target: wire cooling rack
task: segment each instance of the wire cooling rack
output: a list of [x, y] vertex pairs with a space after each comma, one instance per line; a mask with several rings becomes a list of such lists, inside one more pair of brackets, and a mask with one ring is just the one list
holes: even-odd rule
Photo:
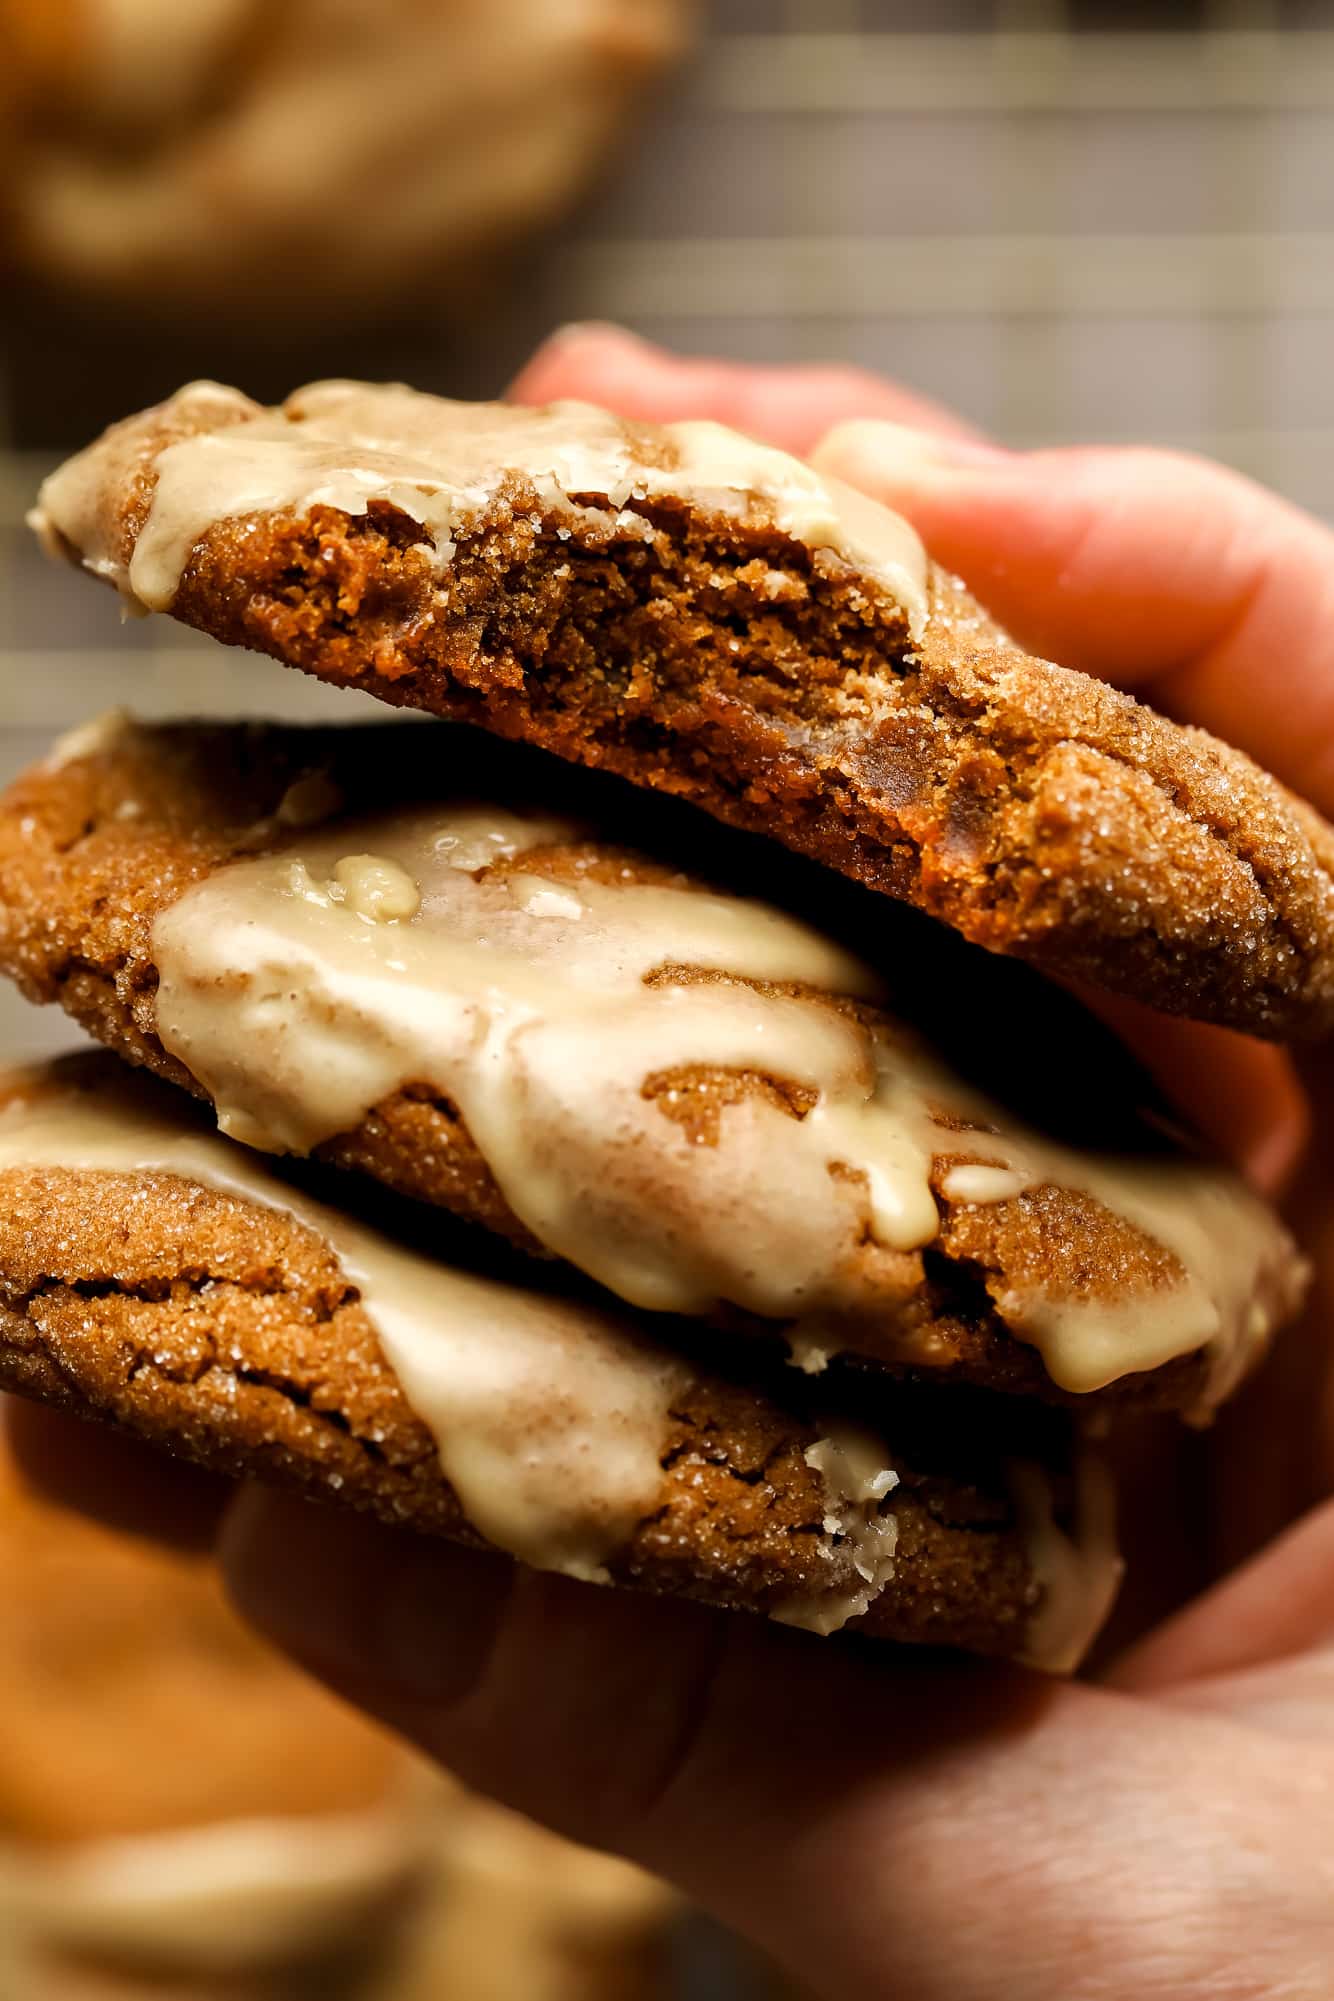
[[1083, 437], [1159, 439], [1224, 457], [1328, 516], [1334, 505], [1334, 4], [1061, 5], [1052, 0], [919, 0], [915, 6], [852, 0], [789, 0], [781, 7], [736, 2], [649, 158], [613, 190], [564, 258], [561, 309], [622, 320], [679, 345], [780, 359], [835, 355], [892, 372], [952, 402], [1015, 443]]
[[[1139, 0], [720, 0], [708, 11], [701, 50], [573, 227], [529, 261], [522, 282], [481, 331], [420, 327], [276, 361], [252, 361], [245, 385], [266, 395], [306, 370], [397, 375], [457, 393], [494, 393], [534, 340], [564, 317], [612, 317], [682, 348], [775, 360], [838, 356], [899, 375], [1017, 444], [1080, 437], [1160, 440], [1214, 454], [1334, 518], [1334, 0]], [[0, 697], [4, 723], [45, 729], [125, 694], [148, 710], [308, 712], [321, 696], [269, 668], [219, 656], [158, 621], [121, 628], [100, 592], [57, 590], [20, 526], [45, 455], [0, 452]], [[193, 373], [220, 372], [209, 335], [156, 352], [140, 335], [124, 347], [73, 327], [67, 365], [30, 383], [10, 353], [8, 437], [57, 447], [93, 377], [107, 417]]]
[[[428, 325], [251, 365], [244, 382], [262, 396], [313, 370], [396, 375], [457, 393], [494, 394], [533, 341], [561, 318], [613, 317], [678, 347], [771, 360], [842, 357], [901, 376], [1017, 444], [1082, 437], [1161, 440], [1220, 456], [1334, 519], [1334, 0], [1114, 4], [1108, 0], [716, 0], [696, 58], [647, 118], [638, 143], [571, 228], [527, 261], [522, 284], [467, 336]], [[119, 625], [109, 594], [58, 580], [21, 525], [49, 451], [86, 429], [89, 397], [100, 421], [193, 374], [224, 370], [208, 334], [159, 350], [139, 333], [127, 344], [72, 326], [42, 336], [69, 344], [59, 367], [42, 371], [11, 341], [0, 415], [0, 762], [27, 748], [15, 732], [45, 733], [118, 700], [158, 713], [349, 714], [348, 698], [196, 640], [163, 620]]]

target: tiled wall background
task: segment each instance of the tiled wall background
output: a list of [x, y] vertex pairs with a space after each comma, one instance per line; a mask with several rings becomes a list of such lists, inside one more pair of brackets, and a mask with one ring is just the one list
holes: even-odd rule
[[521, 283], [482, 326], [414, 325], [350, 344], [331, 337], [305, 353], [219, 352], [206, 335], [169, 341], [12, 313], [0, 340], [0, 572], [0, 775], [57, 727], [121, 699], [151, 713], [349, 714], [349, 699], [193, 640], [164, 621], [119, 625], [108, 597], [49, 571], [21, 528], [22, 514], [51, 450], [196, 373], [232, 374], [263, 396], [314, 372], [378, 373], [464, 394], [495, 394], [536, 338], [564, 317], [612, 317], [685, 349], [777, 360], [840, 356], [892, 373], [954, 404], [1010, 441], [1155, 438], [1215, 453], [1334, 519], [1334, 0], [713, 0], [700, 55], [654, 106], [636, 151], [559, 239], [525, 261]]

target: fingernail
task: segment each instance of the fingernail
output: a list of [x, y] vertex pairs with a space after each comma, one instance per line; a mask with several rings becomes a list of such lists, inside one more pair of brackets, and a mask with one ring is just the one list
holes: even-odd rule
[[218, 1551], [229, 1589], [240, 1610], [272, 1640], [322, 1676], [347, 1689], [373, 1690], [380, 1702], [449, 1706], [473, 1689], [492, 1652], [512, 1587], [513, 1566], [500, 1557], [444, 1544], [253, 1486], [241, 1492], [224, 1522]]
[[831, 428], [811, 455], [811, 462], [819, 469], [858, 485], [871, 485], [938, 472], [1014, 465], [1018, 455], [990, 442], [936, 433], [880, 420], [847, 420]]
[[542, 345], [548, 349], [594, 341], [614, 341], [624, 345], [644, 348], [651, 345], [632, 330], [612, 321], [591, 319], [565, 323], [555, 328]]

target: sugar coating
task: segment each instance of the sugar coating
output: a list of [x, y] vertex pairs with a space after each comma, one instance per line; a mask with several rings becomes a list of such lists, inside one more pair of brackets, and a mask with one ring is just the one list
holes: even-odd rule
[[[936, 1179], [946, 1200], [985, 1206], [1053, 1186], [1084, 1197], [1158, 1249], [1163, 1269], [1155, 1286], [1058, 1288], [1000, 1283], [995, 1294], [1012, 1333], [1037, 1347], [1055, 1385], [1079, 1396], [1207, 1349], [1203, 1415], [1241, 1379], [1297, 1296], [1286, 1277], [1292, 1250], [1271, 1212], [1229, 1169], [1185, 1157], [1128, 1158], [1056, 1144], [976, 1089], [883, 1008], [887, 995], [870, 967], [774, 906], [690, 884], [549, 880], [540, 872], [579, 841], [578, 829], [539, 814], [517, 835], [513, 800], [403, 806], [323, 828], [215, 872], [156, 918], [152, 934], [158, 1038], [215, 1100], [223, 1130], [264, 1149], [305, 1153], [362, 1124], [375, 1108], [414, 1082], [451, 1101], [514, 1214], [541, 1244], [637, 1307], [699, 1316], [728, 1304], [783, 1326], [800, 1347], [876, 1310], [874, 1287], [846, 1247], [855, 1236], [900, 1257], [931, 1247], [941, 1235]], [[777, 1097], [746, 1093], [719, 1115], [712, 1145], [699, 1146], [662, 1105], [665, 1078], [765, 1076]], [[492, 853], [506, 840], [536, 859], [535, 871], [457, 865], [478, 829]]]
[[[312, 385], [269, 412], [232, 390], [202, 383], [116, 428], [49, 481], [34, 521], [49, 545], [188, 624], [391, 703], [466, 720], [683, 796], [941, 918], [986, 947], [1174, 1011], [1281, 1038], [1324, 1033], [1334, 1020], [1334, 836], [1320, 819], [1239, 753], [1093, 680], [1018, 650], [956, 582], [916, 554], [884, 510], [719, 427], [629, 425], [584, 406], [528, 413], [340, 382]], [[302, 456], [292, 438], [307, 423], [312, 434]]]
[[[478, 1541], [464, 1508], [477, 1494], [475, 1467], [458, 1493], [387, 1357], [375, 1319], [384, 1279], [353, 1218], [322, 1209], [295, 1183], [274, 1184], [252, 1156], [203, 1130], [179, 1098], [102, 1056], [10, 1080], [0, 1136], [0, 1384], [117, 1423], [170, 1450], [231, 1473], [247, 1472], [438, 1534]], [[1008, 1483], [1007, 1454], [1018, 1451], [1049, 1468], [1054, 1508], [1072, 1545], [1082, 1537], [1063, 1427], [1037, 1405], [994, 1411], [989, 1400], [897, 1390], [892, 1398], [858, 1393], [856, 1417], [877, 1442], [875, 1475], [842, 1444], [855, 1417], [833, 1394], [804, 1398], [791, 1371], [777, 1384], [758, 1369], [748, 1385], [671, 1355], [672, 1391], [663, 1406], [656, 1489], [623, 1517], [623, 1541], [612, 1547], [606, 1522], [626, 1501], [611, 1433], [589, 1432], [584, 1486], [612, 1581], [790, 1617], [825, 1628], [839, 1603], [871, 1634], [1022, 1655], [1046, 1592]], [[510, 1310], [527, 1315], [542, 1305], [518, 1269], [510, 1280], [465, 1278], [438, 1266], [442, 1313], [456, 1283], [489, 1290], [490, 1308], [474, 1320], [478, 1369]], [[529, 1552], [539, 1549], [541, 1506], [522, 1442], [512, 1464], [515, 1495], [527, 1490]], [[558, 1560], [579, 1501], [551, 1489], [547, 1532]], [[872, 1562], [863, 1527], [886, 1510], [894, 1517], [892, 1564]], [[553, 1298], [545, 1308], [577, 1342], [577, 1303]], [[566, 1405], [581, 1395], [577, 1356], [564, 1359]], [[161, 1164], [116, 1168], [114, 1146]], [[605, 1340], [605, 1319], [589, 1307], [589, 1339]], [[334, 1245], [341, 1245], [370, 1296], [365, 1300]], [[81, 1107], [89, 1122], [84, 1140], [69, 1125]], [[840, 1453], [811, 1452], [832, 1437]], [[92, 1163], [55, 1167], [62, 1154]]]
[[[56, 999], [126, 1054], [214, 1098], [229, 1130], [256, 1144], [318, 1153], [483, 1224], [529, 1250], [566, 1258], [640, 1306], [781, 1329], [803, 1361], [850, 1351], [890, 1366], [1012, 1389], [1199, 1406], [1224, 1393], [1299, 1298], [1304, 1270], [1283, 1230], [1232, 1175], [1165, 1150], [1159, 1136], [1126, 1120], [1122, 1146], [1150, 1149], [1139, 1165], [1029, 1132], [1002, 1103], [979, 1096], [885, 1006], [884, 977], [921, 985], [923, 939], [879, 971], [777, 906], [720, 891], [572, 816], [588, 782], [548, 804], [533, 760], [446, 729], [334, 731], [122, 726], [87, 757], [36, 768], [0, 804], [0, 964], [36, 998]], [[349, 908], [338, 871], [369, 846], [410, 881], [421, 910], [383, 923]], [[1105, 1052], [1082, 1034], [1059, 1045], [1059, 1060], [1097, 1107]], [[325, 817], [293, 827], [281, 809], [291, 792], [324, 798]], [[958, 946], [950, 983], [974, 989], [979, 968]], [[723, 869], [729, 843], [712, 834], [708, 862]]]

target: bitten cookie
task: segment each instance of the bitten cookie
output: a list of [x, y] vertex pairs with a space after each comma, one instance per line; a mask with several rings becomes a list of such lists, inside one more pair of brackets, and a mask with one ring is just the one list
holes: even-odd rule
[[1059, 1667], [1075, 1662], [1104, 1614], [1118, 1573], [1103, 1485], [1087, 1459], [1071, 1467], [1060, 1417], [1032, 1402], [896, 1390], [817, 1399], [788, 1370], [772, 1381], [734, 1379], [648, 1337], [643, 1320], [611, 1313], [589, 1299], [533, 1289], [525, 1271], [483, 1277], [444, 1260], [436, 1222], [428, 1253], [366, 1221], [323, 1206], [302, 1183], [272, 1174], [254, 1153], [203, 1130], [184, 1100], [98, 1056], [11, 1077], [0, 1117], [0, 1385], [118, 1424], [170, 1451], [224, 1471], [286, 1482], [423, 1531], [496, 1546], [540, 1568], [757, 1611], [823, 1632], [852, 1624], [877, 1637], [970, 1647]]
[[[1040, 981], [877, 899], [723, 833], [708, 821], [447, 725], [314, 731], [136, 725], [115, 717], [74, 735], [0, 800], [0, 964], [34, 1000], [55, 1000], [124, 1055], [213, 1100], [228, 1133], [273, 1152], [313, 1153], [492, 1229], [527, 1252], [565, 1260], [635, 1306], [784, 1338], [809, 1370], [842, 1353], [930, 1379], [1065, 1398], [1147, 1402], [1206, 1414], [1244, 1374], [1301, 1298], [1305, 1270], [1277, 1217], [1226, 1168], [1189, 1152], [1154, 1123], [1147, 1083], [1087, 1017]], [[840, 933], [875, 944], [874, 964], [837, 942]], [[798, 912], [817, 903], [820, 931]]]
[[1334, 1021], [1334, 833], [1237, 750], [1162, 717], [1098, 681], [1023, 654], [926, 555], [906, 522], [809, 467], [714, 424], [630, 425], [587, 405], [532, 410], [448, 402], [400, 388], [326, 381], [267, 411], [236, 391], [201, 382], [113, 430], [46, 481], [34, 521], [46, 540], [143, 605], [337, 683], [367, 689], [389, 702], [471, 721], [680, 795], [940, 917], [986, 947], [1156, 1005], [1277, 1037], [1324, 1033]]

